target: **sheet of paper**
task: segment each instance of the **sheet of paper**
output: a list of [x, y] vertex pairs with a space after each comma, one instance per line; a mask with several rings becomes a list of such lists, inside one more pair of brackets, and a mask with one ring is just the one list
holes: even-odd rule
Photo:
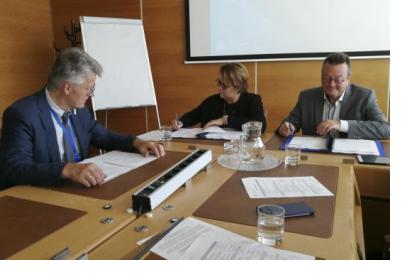
[[152, 155], [145, 157], [142, 155], [138, 153], [133, 153], [117, 151], [112, 151], [110, 152], [109, 152], [99, 156], [103, 162], [114, 165], [130, 167], [134, 169], [138, 167], [146, 164], [156, 159], [156, 157]]
[[197, 138], [196, 134], [201, 133], [202, 129], [200, 128], [182, 128], [178, 130], [173, 132], [172, 135], [172, 137], [179, 138]]
[[296, 197], [305, 197], [328, 196], [333, 196], [333, 194], [315, 178], [311, 175], [306, 177], [252, 177], [242, 178], [242, 182], [250, 198], [273, 198]]
[[136, 242], [136, 244], [140, 246], [149, 240], [157, 234], [153, 234]]
[[137, 168], [150, 162], [156, 159], [156, 156], [151, 156], [145, 157], [140, 154], [135, 153], [131, 153], [116, 151], [113, 151], [97, 156], [83, 160], [81, 163], [94, 163], [101, 168], [106, 176], [105, 182], [128, 172], [133, 169]]
[[128, 172], [133, 169], [131, 167], [114, 165], [106, 163], [100, 159], [98, 157], [90, 158], [86, 159], [79, 163], [93, 163], [95, 164], [102, 169], [103, 172], [106, 176], [104, 182], [106, 182], [112, 179]]
[[215, 139], [234, 140], [239, 140], [242, 133], [239, 131], [229, 128], [223, 128], [215, 126], [212, 126], [202, 130], [201, 133], [207, 132], [205, 133], [208, 133], [204, 136], [208, 139]]
[[196, 134], [202, 133], [206, 133], [205, 137], [208, 139], [219, 139], [232, 140], [236, 140], [240, 138], [241, 133], [242, 132], [231, 129], [224, 129], [220, 127], [214, 126], [212, 126], [205, 129], [197, 128], [182, 128], [177, 131], [172, 132], [172, 137], [177, 138], [198, 138]]
[[314, 259], [313, 257], [288, 251], [276, 249], [272, 247], [264, 246], [253, 240], [193, 218], [190, 217], [185, 219], [179, 224], [159, 242], [151, 249], [151, 251], [167, 259]]
[[225, 129], [222, 128], [218, 126], [211, 126], [201, 130], [201, 133], [225, 133]]
[[326, 143], [326, 138], [320, 137], [314, 137], [308, 136], [306, 137], [294, 136], [290, 142], [289, 144], [296, 144], [300, 145], [302, 149], [319, 150], [327, 150]]
[[239, 140], [241, 136], [241, 132], [239, 131], [231, 131], [227, 130], [223, 133], [208, 133], [204, 136], [208, 139], [216, 139], [233, 140]]
[[161, 139], [161, 131], [159, 130], [153, 130], [146, 133], [139, 135], [138, 134], [138, 138], [146, 141], [160, 141]]
[[309, 259], [314, 259], [313, 257], [306, 255], [288, 251], [278, 249], [260, 244], [255, 241], [242, 237], [235, 241], [227, 240], [223, 240], [214, 234], [205, 235], [200, 235], [191, 245], [180, 258], [184, 260], [276, 260]]
[[335, 139], [333, 143], [332, 152], [337, 153], [355, 154], [368, 155], [380, 155], [379, 151], [377, 147], [376, 141], [372, 140], [352, 139], [343, 139], [337, 138], [339, 139]]

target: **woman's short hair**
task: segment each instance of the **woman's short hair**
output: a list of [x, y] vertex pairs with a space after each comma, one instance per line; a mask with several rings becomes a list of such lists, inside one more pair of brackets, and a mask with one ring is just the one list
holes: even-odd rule
[[48, 76], [47, 87], [50, 90], [54, 90], [58, 89], [61, 84], [65, 81], [69, 81], [73, 83], [78, 85], [83, 83], [88, 76], [92, 74], [97, 75], [101, 77], [103, 69], [99, 62], [97, 61], [88, 54], [82, 50], [78, 48], [69, 48], [61, 51], [57, 56]]
[[249, 76], [247, 68], [242, 64], [240, 63], [229, 63], [221, 66], [220, 71], [220, 80], [223, 85], [227, 87], [233, 87], [239, 91], [240, 92], [247, 92], [248, 88], [248, 80]]

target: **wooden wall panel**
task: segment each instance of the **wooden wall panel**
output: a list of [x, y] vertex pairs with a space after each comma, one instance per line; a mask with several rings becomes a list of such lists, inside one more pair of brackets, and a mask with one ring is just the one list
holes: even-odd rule
[[389, 106], [389, 85], [390, 67], [390, 63], [389, 59], [363, 59], [361, 60], [353, 60], [352, 65], [352, 82], [375, 90], [378, 102], [382, 110], [386, 115], [388, 117], [390, 111]]
[[265, 109], [268, 113], [268, 131], [272, 131], [276, 129], [278, 125], [293, 107], [297, 99], [298, 94], [301, 89], [313, 87], [319, 84], [321, 79], [317, 77], [320, 72], [320, 61], [289, 61], [287, 62], [264, 62], [258, 63], [258, 82], [259, 92], [263, 98]]
[[0, 111], [1, 119], [5, 109], [15, 101], [20, 98], [34, 93], [45, 85], [49, 68], [53, 60], [54, 54], [52, 46], [52, 39], [53, 35], [49, 0], [1, 0], [0, 5]]
[[[52, 12], [52, 18], [54, 29], [56, 45], [59, 48], [66, 48], [71, 46], [70, 42], [65, 38], [64, 31], [64, 26], [70, 31], [70, 21], [73, 19], [78, 26], [80, 16], [116, 17], [131, 18], [140, 18], [140, 10], [139, 1], [135, 0], [50, 0]], [[77, 38], [81, 41], [81, 34], [79, 34]]]
[[[170, 123], [176, 113], [181, 114], [195, 107], [206, 97], [216, 92], [215, 80], [221, 63], [209, 64], [184, 64], [185, 52], [185, 45], [184, 0], [160, 0], [154, 1], [144, 0], [143, 5], [143, 15], [144, 25], [160, 116], [162, 123]], [[321, 61], [285, 61], [281, 62], [257, 62], [257, 78], [258, 92], [262, 97], [265, 108], [268, 112], [268, 131], [273, 131], [293, 107], [299, 93], [303, 89], [320, 85], [320, 75]], [[81, 15], [132, 17], [139, 17], [139, 1], [123, 0], [119, 1], [111, 0], [98, 1], [94, 0], [51, 0], [52, 6], [57, 46], [68, 45], [62, 42], [62, 26], [69, 24], [70, 17]], [[388, 113], [389, 59], [372, 59], [370, 60], [353, 60], [353, 82], [368, 87], [376, 89], [378, 99], [383, 112]], [[133, 109], [109, 111], [109, 127], [124, 132], [142, 132], [145, 127], [143, 110]], [[255, 63], [245, 63], [250, 73], [250, 91], [254, 91], [255, 79]], [[149, 111], [149, 128], [156, 128], [156, 118], [152, 107]]]

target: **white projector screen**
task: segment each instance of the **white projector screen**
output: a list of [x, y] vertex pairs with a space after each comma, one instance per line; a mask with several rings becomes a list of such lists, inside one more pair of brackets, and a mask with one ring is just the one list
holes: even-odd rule
[[352, 56], [388, 56], [390, 52], [389, 32], [390, 12], [390, 0], [384, 0], [244, 0], [185, 0], [186, 28], [186, 62], [193, 62], [227, 60], [302, 59], [321, 58], [332, 52], [345, 52]]

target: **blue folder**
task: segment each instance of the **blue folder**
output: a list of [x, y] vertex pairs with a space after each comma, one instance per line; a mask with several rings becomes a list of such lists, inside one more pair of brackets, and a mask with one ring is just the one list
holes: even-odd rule
[[[326, 152], [331, 153], [333, 143], [334, 139], [333, 137], [327, 137], [326, 142], [327, 149], [309, 149], [305, 148], [301, 150], [303, 151], [308, 152]], [[383, 145], [381, 141], [382, 140], [374, 140], [376, 144], [380, 156], [385, 156], [385, 153]], [[294, 136], [295, 135], [291, 135], [287, 137], [280, 146], [280, 150], [285, 150], [286, 145], [290, 143]]]

